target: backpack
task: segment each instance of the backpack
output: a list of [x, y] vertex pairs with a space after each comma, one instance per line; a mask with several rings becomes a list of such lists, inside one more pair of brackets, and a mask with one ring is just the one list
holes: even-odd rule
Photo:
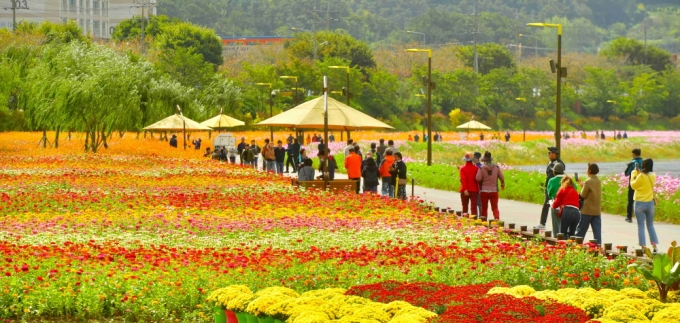
[[270, 145], [266, 145], [265, 147], [264, 158], [267, 160], [275, 160], [275, 154], [274, 149], [272, 149]]

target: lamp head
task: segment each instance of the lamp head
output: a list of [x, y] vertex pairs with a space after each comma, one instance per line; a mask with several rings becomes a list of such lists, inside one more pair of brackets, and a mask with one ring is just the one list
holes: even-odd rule
[[516, 98], [517, 102], [518, 101], [526, 102], [526, 98]]

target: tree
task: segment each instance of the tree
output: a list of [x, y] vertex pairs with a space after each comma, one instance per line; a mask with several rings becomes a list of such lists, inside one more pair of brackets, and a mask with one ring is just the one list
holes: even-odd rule
[[216, 66], [223, 65], [222, 47], [222, 43], [220, 39], [217, 35], [214, 30], [201, 27], [188, 23], [176, 23], [174, 24], [167, 24], [161, 27], [161, 32], [154, 41], [154, 45], [161, 50], [176, 50], [180, 48], [190, 49], [194, 52], [202, 55], [204, 60]]
[[619, 87], [619, 80], [614, 70], [595, 67], [589, 67], [585, 69], [588, 76], [582, 89], [583, 91], [582, 97], [583, 99], [584, 114], [588, 116], [596, 116], [608, 121], [609, 116], [613, 115], [616, 108], [615, 104], [606, 102], [610, 100], [618, 102], [621, 94]]
[[214, 75], [208, 86], [203, 89], [199, 98], [199, 101], [203, 107], [204, 119], [207, 119], [218, 114], [220, 110], [226, 114], [232, 114], [240, 110], [240, 103], [242, 99], [241, 90], [233, 81], [227, 79], [220, 75]]
[[[342, 31], [331, 32], [323, 31], [317, 33], [317, 59], [323, 60], [328, 57], [336, 57], [349, 61], [351, 66], [362, 68], [372, 68], [376, 66], [371, 49], [365, 42], [356, 40], [346, 32]], [[298, 33], [293, 40], [286, 43], [285, 47], [292, 57], [312, 59], [314, 55], [314, 46], [313, 35], [310, 33]], [[318, 46], [324, 42], [328, 42], [322, 46]]]
[[634, 65], [639, 65], [644, 64], [649, 66], [656, 71], [664, 71], [671, 65], [670, 54], [667, 52], [655, 46], [651, 45], [646, 46], [641, 42], [634, 39], [626, 38], [621, 37], [615, 40], [606, 48], [600, 54], [611, 59], [624, 59], [627, 64]]
[[[490, 72], [491, 70], [499, 68], [514, 68], [515, 64], [513, 61], [513, 56], [507, 48], [501, 45], [492, 43], [485, 44], [477, 45], [478, 55], [478, 59], [479, 73], [486, 74]], [[459, 58], [463, 61], [465, 65], [471, 68], [474, 68], [474, 51], [472, 46], [461, 46], [458, 52]]]
[[172, 78], [178, 81], [185, 86], [198, 88], [202, 88], [208, 84], [215, 73], [213, 65], [205, 61], [202, 55], [195, 52], [193, 48], [188, 48], [178, 47], [173, 49], [167, 49], [161, 52], [158, 59], [157, 67], [168, 74]]
[[[112, 35], [111, 34], [111, 39], [115, 41], [127, 41], [139, 39], [141, 32], [141, 16], [136, 16], [129, 19], [124, 19], [116, 26]], [[148, 37], [154, 38], [161, 34], [163, 28], [168, 25], [176, 24], [180, 24], [182, 20], [175, 18], [170, 18], [164, 15], [155, 15], [150, 17], [147, 24], [145, 24], [145, 36]]]

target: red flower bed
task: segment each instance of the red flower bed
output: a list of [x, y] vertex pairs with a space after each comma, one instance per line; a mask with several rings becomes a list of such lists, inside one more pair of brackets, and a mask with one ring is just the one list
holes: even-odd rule
[[402, 300], [438, 313], [439, 317], [433, 319], [432, 322], [457, 322], [461, 323], [484, 322], [550, 322], [579, 323], [588, 321], [589, 317], [586, 313], [577, 308], [553, 302], [540, 300], [532, 297], [527, 297], [519, 299], [509, 295], [502, 294], [486, 295], [491, 288], [504, 285], [503, 283], [495, 282], [480, 285], [452, 286], [436, 283], [403, 283], [395, 281], [386, 281], [376, 284], [356, 286], [349, 289], [346, 294], [365, 297], [380, 302], [389, 302], [397, 300]]

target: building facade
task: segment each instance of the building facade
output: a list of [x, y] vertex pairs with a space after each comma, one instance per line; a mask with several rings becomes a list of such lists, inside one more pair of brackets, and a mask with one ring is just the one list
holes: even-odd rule
[[[72, 19], [78, 24], [85, 34], [93, 37], [106, 39], [110, 38], [115, 27], [123, 20], [138, 16], [148, 17], [156, 14], [156, 0], [16, 0], [16, 22], [29, 21], [38, 23], [48, 21], [55, 23], [64, 23]], [[0, 10], [0, 28], [13, 29], [13, 0], [0, 0], [3, 10]]]

